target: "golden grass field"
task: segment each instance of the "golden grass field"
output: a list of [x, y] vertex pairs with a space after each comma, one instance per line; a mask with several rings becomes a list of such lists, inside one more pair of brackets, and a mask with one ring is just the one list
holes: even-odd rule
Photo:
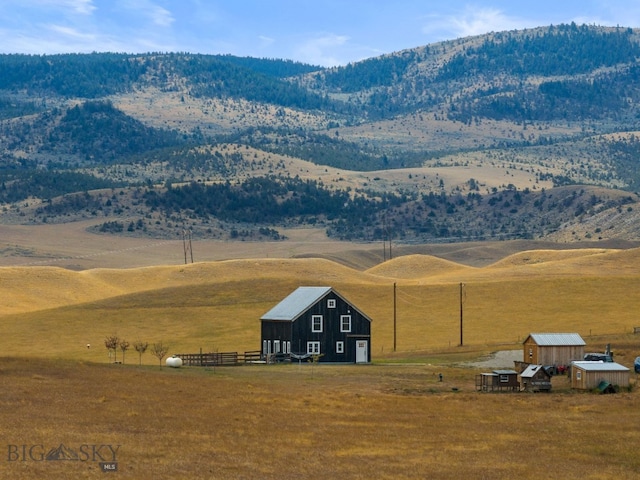
[[[366, 246], [347, 255], [334, 245], [323, 253], [341, 258], [340, 262], [319, 258], [256, 257], [130, 268], [93, 268], [77, 271], [51, 266], [6, 266], [0, 268], [0, 386], [0, 421], [4, 451], [0, 458], [0, 478], [132, 478], [139, 479], [342, 478], [437, 479], [476, 478], [638, 478], [640, 474], [640, 393], [635, 389], [605, 396], [570, 391], [566, 377], [555, 377], [552, 394], [476, 393], [474, 379], [482, 371], [468, 363], [499, 350], [517, 350], [530, 332], [580, 332], [590, 350], [599, 351], [609, 342], [619, 362], [631, 368], [640, 350], [640, 336], [633, 334], [633, 326], [640, 326], [640, 249], [603, 248], [523, 251], [498, 258], [488, 247], [449, 247], [449, 257], [488, 256], [482, 261], [459, 262], [422, 254], [403, 255], [384, 262], [375, 261], [374, 249]], [[110, 365], [103, 339], [108, 336], [169, 344], [171, 353], [257, 350], [260, 345], [260, 316], [299, 285], [331, 285], [372, 318], [372, 365], [349, 366], [297, 364], [207, 368], [159, 368], [157, 359], [146, 353], [140, 366], [134, 349], [127, 350], [124, 365]], [[39, 454], [61, 445], [86, 454], [78, 461], [39, 461]], [[118, 472], [103, 473], [98, 462], [111, 459], [107, 445], [117, 449]], [[459, 346], [460, 283], [464, 283], [464, 346]], [[397, 352], [393, 352], [393, 284], [397, 285]]]

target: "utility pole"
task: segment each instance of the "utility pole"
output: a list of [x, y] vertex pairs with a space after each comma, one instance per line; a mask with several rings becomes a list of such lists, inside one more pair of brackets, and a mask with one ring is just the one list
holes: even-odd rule
[[465, 285], [464, 283], [460, 283], [460, 294], [459, 298], [460, 302], [460, 346], [463, 346], [463, 296], [464, 292], [463, 290]]
[[183, 239], [184, 260], [186, 265], [188, 263], [187, 256], [189, 252], [191, 263], [193, 263], [193, 257], [191, 237], [191, 231], [187, 229], [183, 229], [182, 233]]
[[[387, 252], [386, 248], [387, 242], [384, 238], [383, 240], [383, 260], [386, 261], [387, 259], [387, 255], [386, 257]], [[389, 246], [389, 259], [390, 261], [393, 257], [392, 256], [392, 246], [391, 239], [388, 240]]]
[[397, 306], [396, 295], [397, 287], [395, 282], [394, 281], [393, 288], [393, 342], [393, 351], [396, 352], [396, 336], [397, 316]]
[[383, 240], [383, 261], [387, 261], [387, 249], [386, 251], [387, 244], [387, 240], [389, 240], [389, 259], [391, 259], [391, 244], [389, 232], [388, 220], [386, 214], [384, 215], [383, 222], [382, 234]]
[[383, 238], [383, 258], [385, 262], [387, 260], [386, 253], [386, 244], [388, 239], [389, 247], [389, 260], [393, 259], [392, 254], [392, 241], [387, 218], [385, 214], [383, 221], [383, 230], [382, 234]]

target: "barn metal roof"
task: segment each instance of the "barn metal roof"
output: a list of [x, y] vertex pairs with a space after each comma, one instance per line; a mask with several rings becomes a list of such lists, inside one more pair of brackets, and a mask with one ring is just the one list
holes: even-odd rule
[[332, 289], [331, 287], [299, 287], [269, 311], [261, 317], [261, 320], [293, 321], [324, 296], [329, 293]]
[[576, 367], [586, 371], [592, 371], [603, 372], [608, 371], [612, 372], [619, 371], [629, 371], [629, 368], [615, 362], [589, 361], [573, 361], [572, 365], [577, 366]]
[[575, 333], [533, 333], [529, 335], [535, 342], [538, 346], [585, 346], [586, 344], [579, 334]]

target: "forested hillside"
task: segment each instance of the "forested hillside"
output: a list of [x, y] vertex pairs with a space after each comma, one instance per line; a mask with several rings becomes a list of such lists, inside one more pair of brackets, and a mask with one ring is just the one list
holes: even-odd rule
[[471, 40], [467, 39], [429, 46], [378, 59], [373, 59], [332, 71], [315, 74], [331, 92], [368, 92], [367, 109], [382, 117], [438, 106], [452, 119], [468, 121], [478, 118], [508, 119], [515, 122], [532, 121], [615, 119], [637, 111], [634, 101], [640, 96], [637, 59], [640, 55], [638, 36], [631, 28], [607, 29], [572, 24], [526, 31], [516, 31], [491, 34]]
[[167, 236], [173, 229], [188, 226], [205, 236], [232, 238], [231, 231], [272, 238], [279, 225], [323, 225], [328, 234], [339, 238], [372, 240], [393, 236], [406, 242], [480, 238], [539, 237], [566, 230], [577, 236], [640, 236], [640, 228], [614, 228], [619, 215], [634, 216], [640, 182], [640, 33], [632, 28], [607, 28], [572, 24], [490, 34], [422, 46], [328, 70], [287, 60], [181, 53], [58, 55], [46, 56], [0, 55], [0, 222], [62, 222], [96, 217], [98, 231]]

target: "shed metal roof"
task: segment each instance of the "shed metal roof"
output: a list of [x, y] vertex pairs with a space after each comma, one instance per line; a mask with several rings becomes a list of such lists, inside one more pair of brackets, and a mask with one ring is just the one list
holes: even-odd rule
[[589, 361], [575, 361], [571, 364], [576, 367], [586, 371], [609, 372], [614, 372], [618, 371], [620, 372], [629, 371], [629, 368], [615, 362]]
[[261, 317], [261, 320], [293, 321], [324, 296], [329, 293], [332, 289], [331, 287], [299, 287], [284, 299]]
[[538, 346], [585, 346], [586, 344], [579, 334], [575, 333], [533, 333], [529, 335], [535, 342]]
[[528, 365], [527, 368], [519, 375], [523, 378], [530, 378], [534, 377], [537, 373], [544, 369], [545, 368], [541, 365], [535, 365], [531, 364], [533, 365]]

